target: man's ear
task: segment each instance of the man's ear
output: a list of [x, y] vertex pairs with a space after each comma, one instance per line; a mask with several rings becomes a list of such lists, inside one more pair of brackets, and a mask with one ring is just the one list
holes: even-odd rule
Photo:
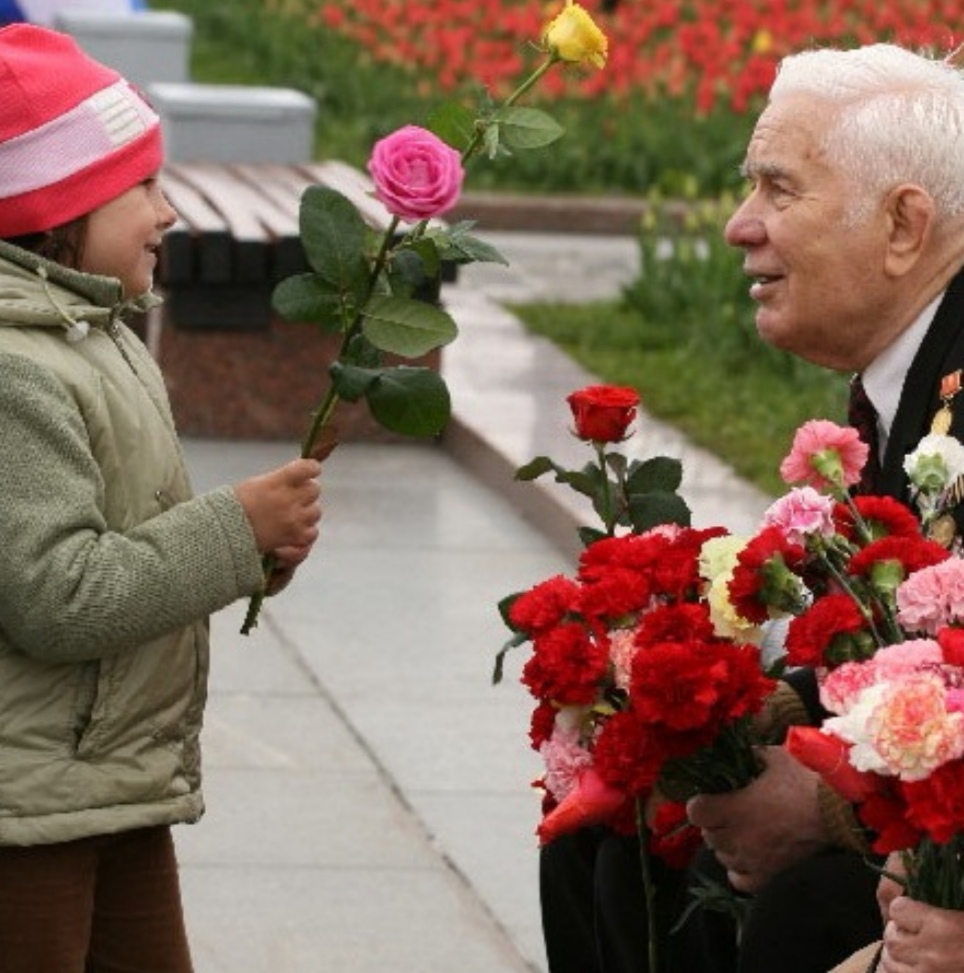
[[888, 229], [887, 247], [885, 257], [885, 272], [894, 277], [902, 276], [912, 269], [926, 248], [932, 234], [935, 215], [934, 202], [930, 195], [918, 186], [910, 184], [904, 184], [894, 188], [887, 196], [885, 207]]

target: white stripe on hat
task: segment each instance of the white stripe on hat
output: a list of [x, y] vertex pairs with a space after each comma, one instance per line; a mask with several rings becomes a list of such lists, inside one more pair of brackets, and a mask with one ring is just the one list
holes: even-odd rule
[[0, 144], [0, 199], [11, 198], [58, 183], [137, 139], [160, 122], [156, 113], [122, 79], [91, 96], [69, 111], [51, 121]]

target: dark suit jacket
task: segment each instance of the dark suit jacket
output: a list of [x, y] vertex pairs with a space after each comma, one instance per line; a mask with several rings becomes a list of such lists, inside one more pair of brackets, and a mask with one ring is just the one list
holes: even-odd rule
[[[931, 422], [940, 405], [939, 391], [942, 377], [958, 369], [964, 369], [964, 270], [960, 270], [951, 282], [932, 323], [907, 373], [897, 413], [890, 433], [882, 466], [882, 474], [879, 492], [909, 502], [909, 485], [903, 466], [905, 456], [914, 450], [920, 441], [930, 430]], [[951, 434], [964, 441], [964, 391], [952, 408], [954, 415]], [[959, 529], [964, 528], [964, 509], [955, 513]]]
[[[929, 433], [933, 417], [941, 405], [939, 392], [942, 378], [957, 369], [964, 369], [964, 268], [952, 280], [927, 333], [907, 373], [898, 408], [888, 439], [879, 483], [875, 492], [909, 503], [909, 482], [903, 467], [905, 457], [916, 448], [922, 438]], [[803, 700], [812, 719], [816, 724], [828, 715], [820, 706], [815, 675], [811, 669], [786, 672], [783, 678], [790, 683]], [[953, 411], [951, 434], [964, 441], [964, 391]], [[953, 512], [960, 532], [964, 532], [964, 505]]]

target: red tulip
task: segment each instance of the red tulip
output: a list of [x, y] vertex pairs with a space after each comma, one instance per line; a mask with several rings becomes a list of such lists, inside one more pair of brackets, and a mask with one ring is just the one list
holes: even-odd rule
[[880, 780], [875, 774], [857, 770], [849, 762], [850, 745], [839, 738], [813, 727], [790, 727], [785, 744], [787, 751], [808, 768], [820, 774], [828, 785], [845, 799], [855, 803], [861, 802], [880, 789]]
[[605, 783], [596, 770], [589, 766], [580, 776], [576, 786], [563, 801], [544, 818], [537, 829], [540, 844], [544, 845], [558, 837], [586, 826], [602, 822], [619, 810], [628, 797], [625, 793]]

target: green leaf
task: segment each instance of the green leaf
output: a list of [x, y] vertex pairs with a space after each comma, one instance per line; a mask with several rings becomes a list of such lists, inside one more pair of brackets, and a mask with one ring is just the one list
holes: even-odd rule
[[558, 471], [556, 478], [557, 482], [563, 483], [568, 485], [577, 492], [591, 498], [596, 499], [601, 486], [601, 482], [598, 476], [591, 472], [583, 471]]
[[483, 262], [496, 263], [508, 266], [509, 262], [493, 245], [470, 234], [468, 230], [474, 223], [460, 223], [448, 230], [433, 233], [442, 259], [460, 263]]
[[390, 267], [394, 293], [399, 294], [398, 284], [402, 285], [401, 295], [408, 296], [420, 286], [437, 277], [440, 271], [441, 262], [436, 240], [421, 238], [416, 242], [400, 247], [393, 255]]
[[509, 148], [517, 150], [528, 150], [542, 148], [558, 140], [564, 133], [564, 129], [548, 114], [538, 109], [527, 107], [512, 106], [499, 113], [499, 120], [501, 132], [501, 139]]
[[614, 452], [605, 454], [605, 461], [608, 468], [612, 470], [617, 477], [624, 475], [626, 470], [628, 461], [624, 454]]
[[340, 361], [336, 361], [330, 365], [329, 370], [332, 380], [333, 387], [340, 397], [350, 402], [354, 402], [361, 398], [380, 377], [382, 369], [364, 368], [352, 365], [347, 365]]
[[474, 132], [475, 116], [470, 109], [458, 102], [446, 102], [439, 106], [430, 113], [427, 120], [426, 127], [449, 145], [461, 151], [470, 141]]
[[633, 462], [630, 466], [626, 482], [627, 493], [643, 493], [655, 490], [672, 492], [678, 489], [681, 483], [683, 472], [681, 460], [663, 456], [657, 456], [642, 462]]
[[577, 534], [584, 547], [587, 547], [599, 540], [603, 539], [609, 536], [605, 531], [596, 528], [585, 526], [580, 526], [577, 530]]
[[272, 306], [285, 320], [318, 323], [326, 332], [335, 333], [346, 329], [347, 325], [344, 300], [336, 289], [316, 274], [308, 273], [287, 278], [279, 282], [272, 293]]
[[369, 386], [366, 396], [372, 415], [384, 428], [399, 434], [413, 436], [436, 436], [442, 431], [450, 416], [451, 404], [448, 389], [442, 377], [434, 369], [406, 366], [396, 366], [382, 371], [377, 380]]
[[454, 340], [458, 333], [456, 323], [447, 312], [424, 302], [407, 298], [390, 296], [374, 298], [364, 307], [362, 327], [364, 334], [373, 345], [381, 350], [407, 358], [417, 358]]
[[492, 681], [492, 685], [498, 685], [502, 680], [504, 673], [504, 663], [505, 657], [510, 650], [522, 644], [528, 640], [526, 636], [521, 633], [517, 633], [505, 643], [496, 655], [493, 668]]
[[682, 498], [672, 492], [653, 491], [645, 494], [634, 494], [629, 499], [629, 514], [634, 532], [640, 533], [662, 524], [673, 523], [688, 527], [691, 522], [691, 514], [688, 506]]
[[343, 347], [338, 359], [341, 363], [369, 369], [380, 369], [383, 363], [383, 355], [361, 333], [355, 332]]
[[517, 469], [514, 475], [514, 479], [521, 481], [530, 481], [535, 479], [547, 472], [560, 469], [548, 456], [538, 456]]
[[312, 185], [305, 190], [300, 200], [299, 219], [301, 239], [309, 265], [325, 280], [337, 288], [360, 296], [359, 304], [367, 294], [369, 267], [364, 247], [368, 227], [355, 207], [343, 194], [324, 186]]

